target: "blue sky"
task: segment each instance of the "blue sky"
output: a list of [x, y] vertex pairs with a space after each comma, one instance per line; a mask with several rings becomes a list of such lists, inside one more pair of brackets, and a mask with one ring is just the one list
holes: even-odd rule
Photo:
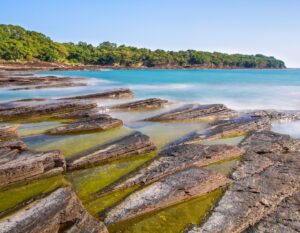
[[169, 50], [194, 49], [209, 51], [217, 51], [231, 53], [261, 54], [271, 55], [284, 60], [289, 67], [300, 67], [300, 0], [147, 0], [39, 0], [0, 0], [0, 24], [16, 24], [31, 30], [39, 31], [49, 36], [54, 40], [64, 42], [70, 41], [74, 42], [83, 41], [95, 44], [105, 41], [154, 49], [160, 48]]

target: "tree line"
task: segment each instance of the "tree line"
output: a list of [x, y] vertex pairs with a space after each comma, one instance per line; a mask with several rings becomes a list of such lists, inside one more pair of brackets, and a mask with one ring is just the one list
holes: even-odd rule
[[106, 42], [101, 43], [97, 46], [92, 45], [84, 42], [74, 43], [60, 43], [52, 41], [49, 37], [34, 31], [29, 31], [19, 26], [9, 25], [0, 25], [0, 59], [8, 61], [24, 61], [37, 60], [49, 62], [78, 63], [85, 64], [109, 66], [144, 67], [166, 67], [170, 66], [177, 67], [193, 67], [216, 68], [285, 68], [284, 62], [271, 56], [265, 56], [260, 54], [254, 55], [230, 54], [215, 52], [206, 52], [193, 50], [179, 51], [152, 50], [144, 48], [137, 48], [132, 46], [118, 45], [114, 43]]

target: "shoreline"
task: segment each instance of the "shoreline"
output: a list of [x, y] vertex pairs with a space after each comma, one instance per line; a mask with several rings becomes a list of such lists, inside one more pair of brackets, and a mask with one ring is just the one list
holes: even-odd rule
[[245, 68], [241, 67], [219, 66], [166, 66], [146, 67], [142, 66], [138, 67], [118, 66], [108, 66], [94, 65], [74, 64], [74, 65], [63, 63], [36, 62], [28, 62], [24, 63], [18, 62], [0, 62], [0, 71], [66, 71], [71, 70], [69, 71], [84, 70], [99, 70], [99, 71], [108, 69], [113, 70], [180, 70], [238, 70], [285, 70], [289, 68], [269, 68], [265, 67], [257, 68]]

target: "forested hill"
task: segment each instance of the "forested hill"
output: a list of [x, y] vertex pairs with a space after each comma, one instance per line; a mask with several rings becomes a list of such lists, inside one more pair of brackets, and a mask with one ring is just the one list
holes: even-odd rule
[[273, 57], [269, 57], [262, 55], [246, 55], [236, 54], [214, 53], [191, 50], [183, 51], [177, 51], [151, 50], [144, 48], [138, 48], [130, 46], [121, 45], [119, 46], [113, 43], [108, 42], [104, 42], [96, 46], [82, 42], [77, 44], [71, 43], [60, 43], [52, 41], [50, 38], [40, 33], [26, 30], [22, 27], [10, 25], [0, 25], [0, 60], [11, 61], [26, 61], [37, 60], [51, 62], [76, 63], [96, 65], [137, 67], [180, 67], [219, 68], [285, 68], [284, 62]]

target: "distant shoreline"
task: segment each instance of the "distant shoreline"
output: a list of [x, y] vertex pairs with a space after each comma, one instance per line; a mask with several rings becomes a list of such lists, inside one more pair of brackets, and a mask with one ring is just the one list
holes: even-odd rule
[[122, 66], [106, 66], [96, 65], [74, 64], [59, 63], [41, 62], [0, 62], [0, 70], [3, 71], [48, 71], [59, 70], [63, 71], [74, 70], [99, 70], [99, 71], [108, 69], [115, 70], [174, 70], [178, 69], [189, 70], [207, 70], [211, 69], [228, 70], [265, 70], [263, 69], [269, 70], [276, 69], [274, 70], [284, 69], [288, 68], [268, 68], [264, 67], [260, 68], [248, 68], [228, 66], [168, 66], [160, 66], [148, 67], [142, 66], [138, 67]]

